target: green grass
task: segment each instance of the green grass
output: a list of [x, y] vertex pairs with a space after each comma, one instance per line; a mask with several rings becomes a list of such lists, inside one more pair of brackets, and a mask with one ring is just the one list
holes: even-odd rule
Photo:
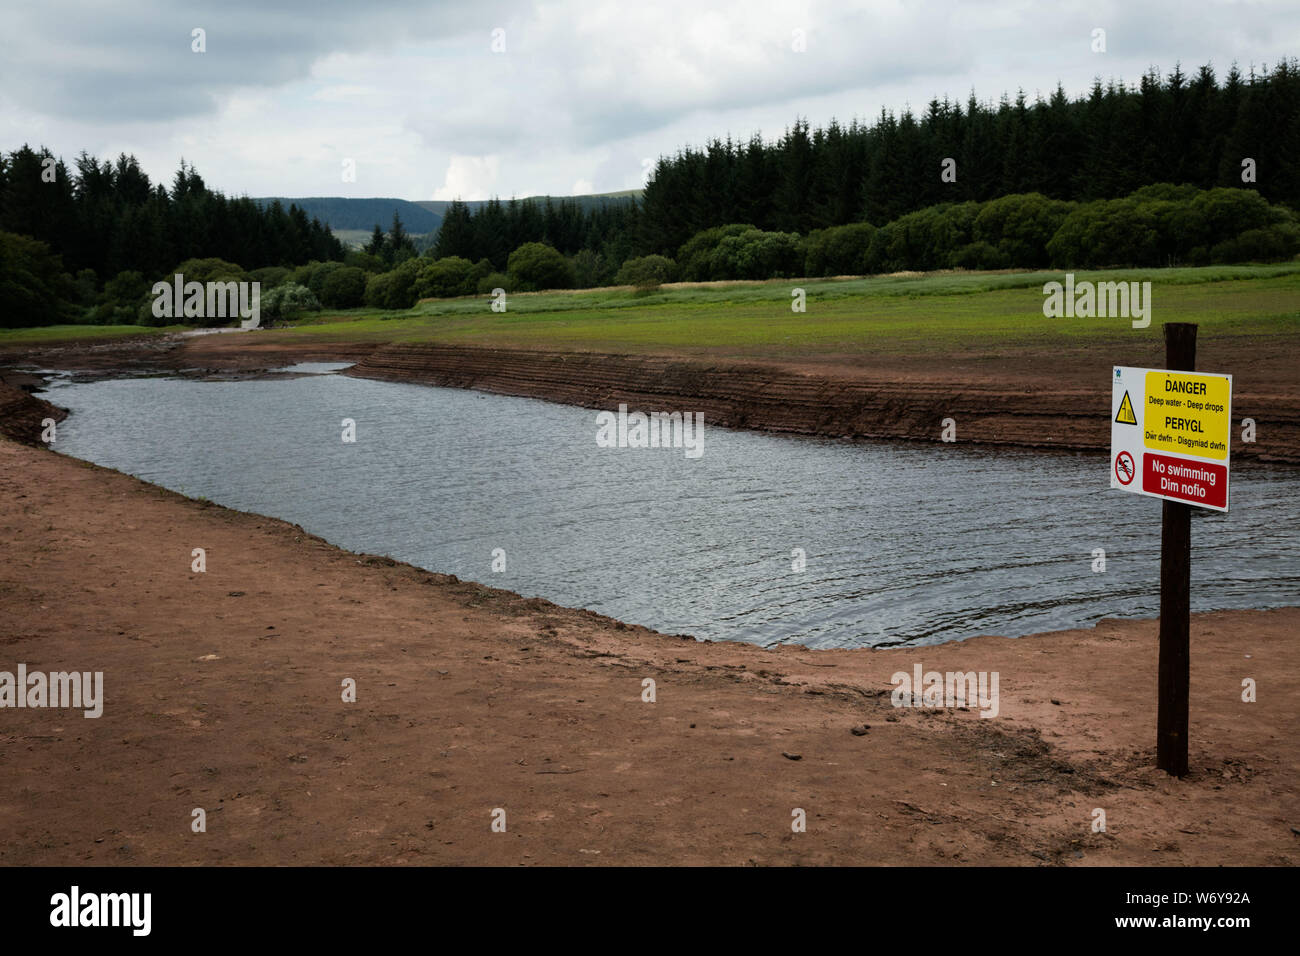
[[[842, 279], [798, 279], [666, 287], [647, 296], [622, 288], [509, 295], [506, 313], [491, 313], [487, 296], [425, 301], [405, 313], [363, 309], [323, 313], [286, 328], [254, 332], [258, 344], [378, 342], [447, 344], [641, 353], [666, 352], [762, 358], [937, 351], [954, 348], [999, 348], [1021, 344], [1071, 346], [1099, 338], [1133, 335], [1158, 337], [1164, 321], [1198, 322], [1202, 338], [1300, 334], [1300, 261], [1282, 264], [1075, 272], [1077, 281], [1151, 281], [1153, 302], [1150, 327], [1138, 331], [1121, 318], [1047, 318], [1042, 315], [1044, 282], [1063, 279], [1061, 272], [981, 273], [949, 272]], [[56, 326], [0, 333], [0, 346], [41, 344], [176, 331], [135, 326]], [[792, 288], [806, 290], [807, 312], [791, 312]]]
[[[1128, 331], [1159, 337], [1163, 321], [1199, 322], [1203, 336], [1300, 333], [1300, 262], [1277, 265], [1075, 272], [1076, 281], [1152, 281], [1151, 327], [1133, 331], [1127, 319], [1043, 317], [1043, 283], [1063, 278], [1061, 273], [940, 273], [839, 280], [792, 280], [667, 288], [647, 296], [616, 289], [509, 295], [506, 313], [491, 313], [486, 296], [422, 302], [406, 313], [355, 310], [304, 321], [292, 329], [261, 333], [288, 341], [371, 341], [632, 352], [671, 351], [790, 356], [877, 351], [927, 351], [957, 344], [998, 346], [1018, 342], [1063, 342]], [[806, 289], [807, 313], [791, 312], [791, 289]]]
[[135, 325], [77, 325], [73, 324], [6, 330], [0, 328], [0, 348], [9, 345], [39, 345], [78, 341], [114, 339], [142, 335], [159, 335], [185, 330], [184, 326], [151, 327]]

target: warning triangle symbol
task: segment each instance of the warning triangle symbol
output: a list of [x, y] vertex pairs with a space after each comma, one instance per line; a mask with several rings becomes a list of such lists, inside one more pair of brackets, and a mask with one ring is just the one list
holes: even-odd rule
[[1129, 394], [1126, 390], [1115, 419], [1117, 423], [1136, 425], [1138, 424], [1134, 413]]

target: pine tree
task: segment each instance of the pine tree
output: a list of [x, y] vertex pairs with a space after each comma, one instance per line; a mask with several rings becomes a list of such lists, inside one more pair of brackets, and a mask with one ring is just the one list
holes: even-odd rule
[[373, 228], [370, 240], [363, 248], [364, 252], [375, 257], [384, 258], [387, 244], [385, 235], [380, 225], [376, 223]]

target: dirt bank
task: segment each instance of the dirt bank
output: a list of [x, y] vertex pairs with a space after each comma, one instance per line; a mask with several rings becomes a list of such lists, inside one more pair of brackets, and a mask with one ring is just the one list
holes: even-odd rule
[[[1193, 618], [1192, 774], [1178, 782], [1152, 770], [1156, 655], [1154, 622], [1107, 621], [1092, 629], [1015, 639], [988, 637], [935, 648], [811, 652], [668, 637], [601, 617], [341, 550], [283, 522], [192, 501], [117, 473], [0, 439], [0, 671], [103, 671], [104, 716], [54, 709], [0, 709], [0, 864], [469, 863], [496, 864], [1267, 864], [1296, 864], [1300, 609], [1205, 614]], [[997, 671], [1000, 679], [999, 715], [985, 720], [976, 711], [896, 709], [890, 703], [890, 676], [916, 664], [928, 670]], [[1240, 701], [1244, 677], [1258, 680], [1259, 703]], [[192, 572], [192, 548], [206, 548], [206, 572]], [[191, 832], [194, 808], [206, 810], [207, 833]], [[505, 809], [507, 832], [491, 832], [493, 809]], [[340, 699], [345, 678], [356, 680], [356, 703]], [[807, 833], [790, 829], [795, 809], [806, 812]], [[1106, 811], [1106, 832], [1092, 832], [1095, 809]], [[656, 702], [641, 700], [646, 678], [656, 681]]]
[[[901, 352], [751, 360], [705, 351], [655, 356], [366, 343], [293, 342], [289, 334], [271, 332], [211, 335], [138, 343], [0, 353], [0, 365], [25, 363], [106, 373], [163, 369], [197, 374], [263, 370], [301, 361], [353, 361], [351, 375], [515, 395], [608, 410], [624, 402], [634, 409], [699, 411], [711, 424], [795, 434], [858, 438], [939, 441], [944, 418], [955, 420], [957, 441], [1036, 448], [1106, 450], [1110, 439], [1108, 380], [1113, 363], [1162, 367], [1164, 358], [1157, 339], [1102, 341], [1072, 348], [1052, 343], [1000, 352], [952, 349], [942, 354]], [[1291, 356], [1274, 342], [1241, 337], [1202, 343], [1199, 367], [1234, 373], [1234, 419], [1255, 418], [1258, 441], [1244, 444], [1234, 428], [1232, 459], [1300, 465], [1300, 374]]]
[[[631, 409], [703, 412], [705, 420], [722, 426], [831, 437], [939, 441], [945, 418], [954, 419], [958, 441], [1035, 448], [1106, 450], [1110, 442], [1108, 379], [1111, 365], [1098, 365], [1096, 353], [1063, 360], [1061, 355], [1025, 353], [979, 362], [900, 355], [856, 359], [854, 365], [835, 360], [736, 363], [692, 358], [401, 345], [374, 349], [346, 374], [530, 397], [606, 410], [625, 402]], [[1249, 382], [1234, 398], [1234, 418], [1255, 416], [1260, 429], [1257, 443], [1241, 443], [1239, 432], [1233, 436], [1233, 459], [1300, 464], [1300, 381], [1273, 380]]]
[[39, 444], [45, 428], [43, 423], [51, 419], [56, 423], [67, 417], [67, 411], [33, 395], [0, 379], [0, 436], [31, 445]]

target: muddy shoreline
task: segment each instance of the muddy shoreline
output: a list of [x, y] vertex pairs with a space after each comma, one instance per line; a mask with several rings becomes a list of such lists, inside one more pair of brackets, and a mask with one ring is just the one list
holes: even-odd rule
[[68, 414], [67, 410], [30, 394], [24, 389], [7, 383], [0, 377], [0, 436], [24, 444], [36, 446], [41, 444], [46, 422], [52, 420], [56, 423], [65, 419]]
[[[1097, 361], [1098, 349], [1022, 351], [1013, 356], [953, 355], [940, 362], [923, 355], [824, 357], [815, 360], [738, 361], [704, 355], [654, 356], [406, 344], [285, 342], [270, 332], [187, 337], [0, 351], [0, 380], [18, 385], [25, 372], [14, 367], [67, 369], [90, 375], [172, 373], [205, 376], [252, 374], [304, 361], [354, 362], [345, 374], [382, 380], [469, 389], [609, 410], [623, 403], [644, 411], [702, 411], [706, 421], [719, 426], [790, 434], [850, 438], [940, 442], [943, 419], [955, 420], [957, 442], [995, 446], [1099, 452], [1109, 449], [1109, 391], [1096, 383], [1108, 380], [1109, 363]], [[1199, 367], [1237, 369], [1234, 418], [1254, 417], [1259, 440], [1246, 444], [1234, 428], [1232, 461], [1300, 465], [1300, 376], [1271, 343], [1234, 342], [1217, 350], [1211, 342]], [[1158, 355], [1144, 358], [1159, 367]]]

